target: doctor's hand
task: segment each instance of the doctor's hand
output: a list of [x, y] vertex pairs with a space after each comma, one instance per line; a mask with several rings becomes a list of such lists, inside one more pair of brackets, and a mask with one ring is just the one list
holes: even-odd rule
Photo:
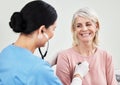
[[74, 73], [74, 76], [80, 75], [81, 79], [82, 78], [88, 73], [89, 69], [89, 63], [87, 61], [83, 61], [81, 64], [77, 65], [76, 65]]
[[82, 78], [88, 73], [89, 69], [89, 65], [87, 61], [83, 61], [85, 62], [80, 63], [82, 64], [76, 65], [73, 77], [72, 81], [70, 85], [82, 85]]

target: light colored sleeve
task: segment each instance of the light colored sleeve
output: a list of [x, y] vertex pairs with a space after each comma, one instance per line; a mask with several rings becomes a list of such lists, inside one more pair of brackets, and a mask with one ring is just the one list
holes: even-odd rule
[[112, 59], [112, 56], [108, 55], [107, 54], [106, 65], [106, 73], [107, 81], [107, 85], [117, 85], [117, 83], [114, 71], [114, 67]]
[[70, 85], [82, 85], [82, 81], [79, 77], [75, 77], [75, 79], [74, 77]]
[[56, 68], [56, 73], [60, 80], [62, 81], [63, 85], [70, 85], [70, 84], [72, 80], [71, 81], [72, 77], [70, 71], [69, 59], [67, 58], [68, 57], [63, 54], [58, 54], [58, 56]]

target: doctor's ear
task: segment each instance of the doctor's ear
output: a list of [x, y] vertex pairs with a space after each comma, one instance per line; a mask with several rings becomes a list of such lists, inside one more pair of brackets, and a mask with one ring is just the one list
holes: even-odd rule
[[43, 26], [40, 26], [39, 31], [40, 33], [44, 33], [45, 28], [46, 30], [45, 25], [41, 25]]
[[41, 30], [41, 34], [42, 33], [45, 31]]

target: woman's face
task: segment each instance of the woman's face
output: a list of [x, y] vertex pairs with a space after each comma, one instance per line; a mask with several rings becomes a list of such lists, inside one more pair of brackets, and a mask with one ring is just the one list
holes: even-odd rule
[[99, 29], [95, 27], [97, 27], [95, 23], [91, 20], [87, 18], [81, 17], [77, 17], [75, 22], [74, 27], [75, 28], [74, 32], [76, 32], [77, 39], [79, 39], [79, 42], [84, 42], [82, 43], [87, 42], [92, 42], [94, 37], [95, 37], [96, 31]]
[[[52, 25], [51, 25], [47, 28], [44, 27], [46, 26], [41, 26], [39, 30], [39, 34], [37, 36], [37, 47], [44, 47], [47, 41], [53, 37], [54, 36], [54, 32], [56, 27], [56, 22]], [[42, 32], [41, 33], [41, 31], [42, 31]]]
[[47, 28], [46, 32], [48, 36], [49, 40], [50, 39], [54, 36], [54, 34], [56, 27], [56, 21], [55, 23]]

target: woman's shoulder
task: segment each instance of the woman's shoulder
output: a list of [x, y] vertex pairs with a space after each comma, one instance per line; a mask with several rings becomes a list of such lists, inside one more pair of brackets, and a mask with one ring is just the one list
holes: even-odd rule
[[107, 50], [103, 48], [97, 47], [97, 49], [96, 54], [103, 55], [101, 56], [108, 57], [112, 57], [112, 54]]
[[58, 54], [67, 54], [72, 52], [73, 50], [72, 46], [71, 48], [64, 49], [58, 52]]
[[61, 59], [66, 59], [64, 60], [71, 58], [71, 56], [75, 54], [75, 53], [72, 47], [70, 48], [69, 48], [62, 50], [58, 52], [58, 58]]

